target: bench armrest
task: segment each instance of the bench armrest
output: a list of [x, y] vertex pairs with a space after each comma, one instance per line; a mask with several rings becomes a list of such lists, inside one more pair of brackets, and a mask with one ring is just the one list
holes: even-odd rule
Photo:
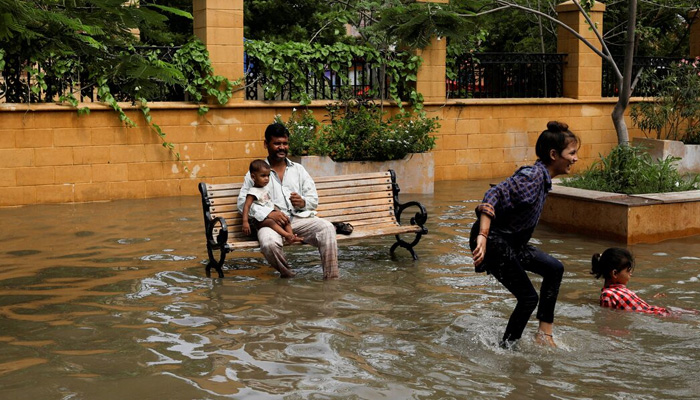
[[[227, 242], [228, 236], [228, 226], [223, 217], [216, 217], [206, 222], [205, 232], [208, 244], [212, 249], [219, 249], [224, 248]], [[215, 239], [214, 237], [213, 231], [217, 224], [218, 223], [221, 227]]]
[[428, 232], [427, 228], [423, 225], [426, 223], [428, 216], [427, 211], [424, 206], [420, 203], [415, 201], [411, 201], [403, 204], [397, 203], [397, 206], [395, 210], [395, 215], [398, 223], [401, 224], [401, 216], [402, 212], [410, 207], [416, 207], [419, 209], [412, 218], [411, 216], [410, 223], [412, 225], [418, 225], [421, 229], [423, 234], [427, 234]]

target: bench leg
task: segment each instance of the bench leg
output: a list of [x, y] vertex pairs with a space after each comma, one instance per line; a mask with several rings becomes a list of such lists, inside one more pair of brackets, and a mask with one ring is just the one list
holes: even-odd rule
[[390, 249], [390, 253], [393, 259], [395, 256], [394, 252], [399, 246], [405, 248], [409, 251], [412, 256], [414, 261], [418, 259], [418, 257], [413, 248], [413, 247], [402, 241], [396, 241], [398, 242], [394, 243]]
[[224, 263], [226, 256], [226, 251], [223, 249], [219, 249], [220, 253], [220, 257], [218, 261], [214, 256], [214, 250], [209, 246], [207, 246], [207, 250], [209, 258], [209, 261], [206, 266], [205, 271], [207, 277], [211, 277], [211, 269], [213, 266], [216, 270], [219, 278], [224, 278], [223, 270], [222, 267]]

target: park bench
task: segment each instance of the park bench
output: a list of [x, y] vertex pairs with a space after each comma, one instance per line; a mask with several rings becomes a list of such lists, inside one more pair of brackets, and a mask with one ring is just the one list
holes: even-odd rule
[[[392, 257], [397, 247], [407, 248], [415, 260], [417, 256], [413, 248], [417, 245], [423, 235], [428, 232], [424, 225], [427, 219], [427, 213], [423, 205], [414, 201], [401, 204], [398, 199], [399, 189], [394, 171], [390, 170], [386, 172], [355, 174], [314, 178], [319, 198], [318, 216], [334, 223], [350, 223], [354, 229], [350, 235], [338, 235], [337, 239], [341, 241], [388, 235], [395, 235], [396, 241], [389, 250]], [[237, 199], [242, 183], [222, 184], [209, 184], [202, 182], [199, 186], [203, 208], [207, 250], [209, 258], [205, 275], [210, 276], [212, 266], [217, 270], [219, 278], [223, 278], [223, 266], [227, 253], [242, 249], [260, 247], [255, 237], [244, 235], [242, 231], [242, 219], [237, 207]], [[409, 224], [401, 225], [401, 215], [408, 207], [417, 207], [418, 211], [410, 219]], [[412, 241], [406, 241], [401, 238], [401, 234], [416, 234]], [[219, 257], [214, 256], [218, 250]]]

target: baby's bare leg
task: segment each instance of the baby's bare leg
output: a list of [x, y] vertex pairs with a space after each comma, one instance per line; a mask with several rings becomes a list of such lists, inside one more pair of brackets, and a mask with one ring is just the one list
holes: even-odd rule
[[303, 238], [302, 238], [298, 236], [294, 233], [290, 222], [284, 226], [284, 229], [287, 233], [287, 235], [291, 235], [292, 239], [287, 241], [291, 243], [299, 243], [303, 242]]
[[[286, 231], [286, 227], [282, 227], [270, 218], [267, 218], [260, 223], [260, 227], [267, 227], [273, 229], [277, 233], [281, 235], [287, 242], [291, 242], [294, 236], [293, 232], [291, 234]], [[292, 225], [288, 224], [285, 226], [289, 226], [290, 231]]]

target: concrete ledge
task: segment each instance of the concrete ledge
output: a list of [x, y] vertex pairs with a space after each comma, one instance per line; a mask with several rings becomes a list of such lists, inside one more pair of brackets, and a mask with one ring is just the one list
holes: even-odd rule
[[545, 223], [557, 229], [618, 241], [628, 244], [643, 243], [654, 243], [669, 239], [700, 235], [700, 190], [670, 193], [633, 195], [626, 195], [565, 187], [555, 184], [546, 201], [541, 219]]

